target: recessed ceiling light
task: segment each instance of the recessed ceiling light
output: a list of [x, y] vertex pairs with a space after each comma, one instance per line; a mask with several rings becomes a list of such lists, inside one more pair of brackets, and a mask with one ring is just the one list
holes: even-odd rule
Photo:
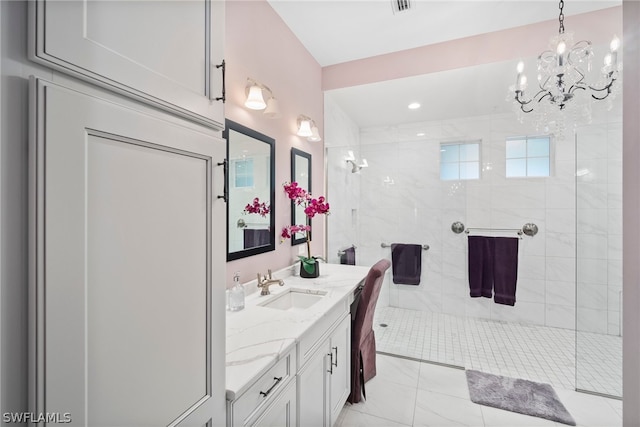
[[412, 102], [414, 103], [410, 103], [408, 106], [409, 109], [417, 109], [421, 107], [420, 103], [416, 102]]
[[415, 135], [419, 137], [425, 136], [425, 133], [424, 132], [420, 132]]

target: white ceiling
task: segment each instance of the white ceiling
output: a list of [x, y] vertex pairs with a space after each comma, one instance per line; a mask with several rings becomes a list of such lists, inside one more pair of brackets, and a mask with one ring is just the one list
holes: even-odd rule
[[[325, 66], [441, 42], [558, 18], [558, 2], [549, 0], [457, 1], [411, 0], [412, 9], [394, 14], [391, 0], [267, 0], [320, 65]], [[512, 62], [492, 64], [330, 91], [330, 95], [360, 127], [388, 125], [471, 115], [486, 114], [493, 111], [509, 111], [511, 107], [506, 101], [507, 88], [514, 74]], [[567, 0], [564, 7], [565, 16], [621, 5], [621, 1]], [[423, 107], [416, 111], [408, 110], [406, 105], [413, 101], [421, 102]], [[541, 46], [546, 46], [546, 40], [541, 40]]]

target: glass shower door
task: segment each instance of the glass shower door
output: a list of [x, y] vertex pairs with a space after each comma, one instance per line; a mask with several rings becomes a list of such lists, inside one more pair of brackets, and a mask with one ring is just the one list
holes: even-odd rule
[[622, 397], [622, 121], [609, 113], [606, 122], [579, 128], [576, 134], [576, 390], [618, 397]]

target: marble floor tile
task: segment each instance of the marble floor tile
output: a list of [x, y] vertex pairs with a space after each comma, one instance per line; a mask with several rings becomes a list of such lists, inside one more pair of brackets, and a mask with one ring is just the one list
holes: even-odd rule
[[555, 389], [561, 401], [575, 420], [578, 426], [583, 427], [611, 427], [622, 426], [622, 419], [621, 414], [615, 408], [615, 400], [593, 395], [567, 390]]
[[422, 390], [418, 390], [413, 425], [414, 427], [425, 426], [431, 427], [436, 426], [442, 427], [449, 426], [473, 426], [484, 427], [484, 422], [480, 406], [467, 399], [459, 398], [437, 393]]
[[350, 406], [350, 410], [356, 411], [404, 424], [411, 425], [413, 420], [413, 415], [416, 399], [416, 394], [417, 390], [416, 386], [408, 386], [392, 382], [386, 381], [380, 376], [376, 376], [366, 384], [366, 400], [362, 400], [361, 402]]
[[382, 355], [377, 355], [376, 364], [377, 377], [380, 381], [391, 382], [411, 387], [417, 387], [422, 363], [418, 361], [410, 360], [397, 357]]
[[482, 405], [480, 405], [485, 427], [513, 427], [517, 426], [524, 427], [540, 427], [559, 426], [563, 424], [541, 418], [521, 414]]
[[412, 424], [400, 424], [388, 419], [382, 418], [364, 413], [353, 410], [347, 407], [345, 407], [334, 427], [410, 427]]
[[449, 395], [455, 397], [470, 399], [465, 370], [458, 369], [427, 363], [421, 363], [418, 388], [425, 391], [429, 391]]

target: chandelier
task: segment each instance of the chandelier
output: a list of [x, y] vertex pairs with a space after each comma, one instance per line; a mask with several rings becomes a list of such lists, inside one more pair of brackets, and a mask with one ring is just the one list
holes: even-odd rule
[[604, 100], [613, 94], [610, 99], [613, 99], [618, 88], [619, 71], [621, 70], [621, 63], [618, 58], [620, 40], [615, 36], [610, 44], [610, 51], [605, 55], [599, 78], [593, 83], [586, 82], [591, 69], [591, 59], [594, 55], [591, 41], [584, 40], [573, 43], [573, 34], [564, 32], [564, 0], [559, 1], [559, 34], [550, 40], [550, 49], [542, 52], [537, 59], [537, 92], [531, 98], [526, 94], [527, 78], [524, 73], [524, 64], [521, 60], [517, 66], [516, 84], [509, 89], [522, 122], [525, 115], [534, 112], [536, 127], [545, 124], [554, 123], [559, 126], [559, 111], [573, 110], [576, 121], [582, 119], [591, 122], [591, 102], [595, 100]]

